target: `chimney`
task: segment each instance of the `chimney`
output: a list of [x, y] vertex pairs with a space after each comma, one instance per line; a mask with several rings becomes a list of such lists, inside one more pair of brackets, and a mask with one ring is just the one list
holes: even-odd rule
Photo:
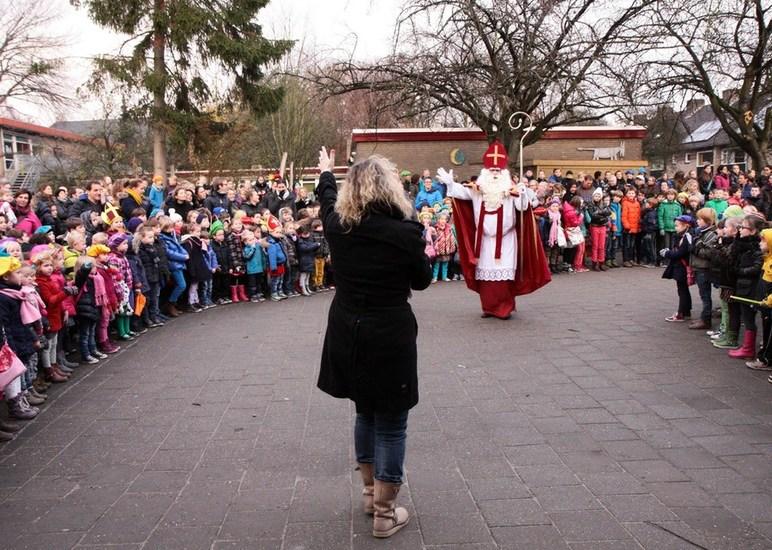
[[700, 99], [694, 98], [696, 99], [691, 99], [687, 101], [684, 115], [690, 115], [696, 112], [700, 109], [705, 105], [705, 99]]
[[722, 100], [728, 103], [733, 103], [738, 100], [739, 94], [739, 89], [735, 88], [727, 89], [722, 92]]

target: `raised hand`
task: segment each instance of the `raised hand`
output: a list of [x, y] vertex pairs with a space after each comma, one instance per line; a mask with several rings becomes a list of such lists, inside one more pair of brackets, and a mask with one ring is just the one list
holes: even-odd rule
[[331, 173], [334, 166], [335, 151], [331, 150], [328, 154], [326, 147], [322, 146], [319, 153], [319, 160], [318, 167], [320, 174], [329, 170]]
[[454, 181], [453, 170], [446, 171], [444, 168], [440, 167], [437, 171], [437, 179], [446, 185], [451, 185]]

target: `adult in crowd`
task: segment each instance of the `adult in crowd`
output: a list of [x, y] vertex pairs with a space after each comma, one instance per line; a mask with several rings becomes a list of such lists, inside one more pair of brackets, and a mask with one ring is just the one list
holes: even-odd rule
[[149, 213], [149, 202], [145, 196], [145, 191], [147, 188], [147, 180], [137, 178], [130, 180], [125, 184], [124, 191], [124, 195], [120, 200], [120, 213], [124, 220], [129, 220], [132, 216], [133, 211], [140, 208]]
[[17, 220], [15, 228], [29, 236], [33, 235], [38, 228], [42, 225], [40, 220], [31, 205], [32, 197], [31, 191], [26, 190], [20, 190], [14, 196], [12, 208]]
[[423, 189], [418, 192], [415, 199], [415, 205], [416, 209], [420, 210], [421, 205], [425, 203], [432, 207], [436, 204], [441, 204], [443, 200], [442, 192], [438, 189], [434, 188], [434, 183], [432, 177], [423, 178]]
[[53, 203], [57, 206], [57, 215], [61, 221], [65, 221], [69, 216], [69, 212], [72, 205], [72, 201], [69, 196], [69, 190], [65, 187], [58, 187]]
[[373, 513], [373, 536], [380, 538], [390, 537], [409, 521], [408, 511], [395, 505], [403, 478], [408, 411], [418, 403], [417, 362], [417, 323], [408, 301], [412, 290], [423, 290], [429, 286], [432, 275], [420, 224], [412, 221], [413, 207], [405, 195], [396, 168], [385, 158], [373, 156], [353, 164], [339, 190], [332, 172], [334, 161], [323, 147], [319, 159], [320, 181], [317, 189], [325, 235], [329, 242], [337, 291], [330, 308], [318, 384], [319, 388], [334, 397], [351, 399], [356, 404], [355, 449], [364, 486], [363, 505], [365, 513]]
[[40, 189], [33, 199], [33, 207], [36, 214], [42, 225], [54, 226], [56, 222], [51, 212], [51, 207], [55, 206], [53, 188], [50, 184], [45, 184]]
[[166, 200], [166, 208], [168, 213], [172, 209], [181, 216], [183, 220], [187, 220], [189, 212], [195, 209], [195, 205], [193, 203], [193, 193], [188, 189], [179, 185], [175, 191], [175, 195]]
[[301, 184], [296, 187], [296, 195], [295, 210], [300, 212], [300, 210], [308, 207], [313, 201], [311, 197], [305, 187]]
[[213, 182], [213, 188], [212, 193], [208, 196], [204, 202], [204, 207], [208, 209], [211, 213], [217, 206], [226, 210], [230, 212], [231, 202], [228, 198], [228, 188], [227, 181], [217, 177]]
[[104, 210], [104, 203], [103, 199], [104, 191], [101, 181], [93, 180], [86, 184], [84, 193], [77, 198], [72, 204], [69, 211], [69, 217], [81, 217], [81, 214], [88, 212], [94, 212], [100, 215]]
[[272, 214], [278, 217], [280, 208], [290, 208], [295, 214], [295, 197], [287, 188], [287, 186], [283, 179], [278, 178], [274, 180], [274, 188], [264, 196], [261, 202], [261, 207], [269, 209]]

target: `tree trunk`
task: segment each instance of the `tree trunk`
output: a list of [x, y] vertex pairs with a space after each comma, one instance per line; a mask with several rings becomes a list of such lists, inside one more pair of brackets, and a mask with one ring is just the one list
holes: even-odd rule
[[167, 160], [166, 155], [166, 135], [162, 117], [165, 107], [165, 80], [166, 76], [165, 57], [165, 37], [157, 22], [160, 18], [160, 14], [164, 9], [165, 0], [154, 0], [156, 26], [153, 39], [153, 70], [155, 78], [155, 88], [153, 92], [153, 99], [154, 113], [152, 121], [154, 156], [154, 175], [161, 175], [166, 185]]

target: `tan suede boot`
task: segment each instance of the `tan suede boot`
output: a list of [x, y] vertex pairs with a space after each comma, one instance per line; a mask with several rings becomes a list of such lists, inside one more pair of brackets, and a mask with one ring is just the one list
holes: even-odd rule
[[374, 465], [371, 463], [358, 463], [364, 487], [362, 492], [363, 498], [363, 511], [369, 515], [374, 515], [374, 507], [373, 503], [374, 497]]
[[386, 483], [376, 479], [374, 482], [374, 505], [373, 536], [377, 538], [387, 538], [393, 535], [408, 523], [409, 519], [408, 511], [402, 507], [396, 507], [396, 500], [401, 484]]

